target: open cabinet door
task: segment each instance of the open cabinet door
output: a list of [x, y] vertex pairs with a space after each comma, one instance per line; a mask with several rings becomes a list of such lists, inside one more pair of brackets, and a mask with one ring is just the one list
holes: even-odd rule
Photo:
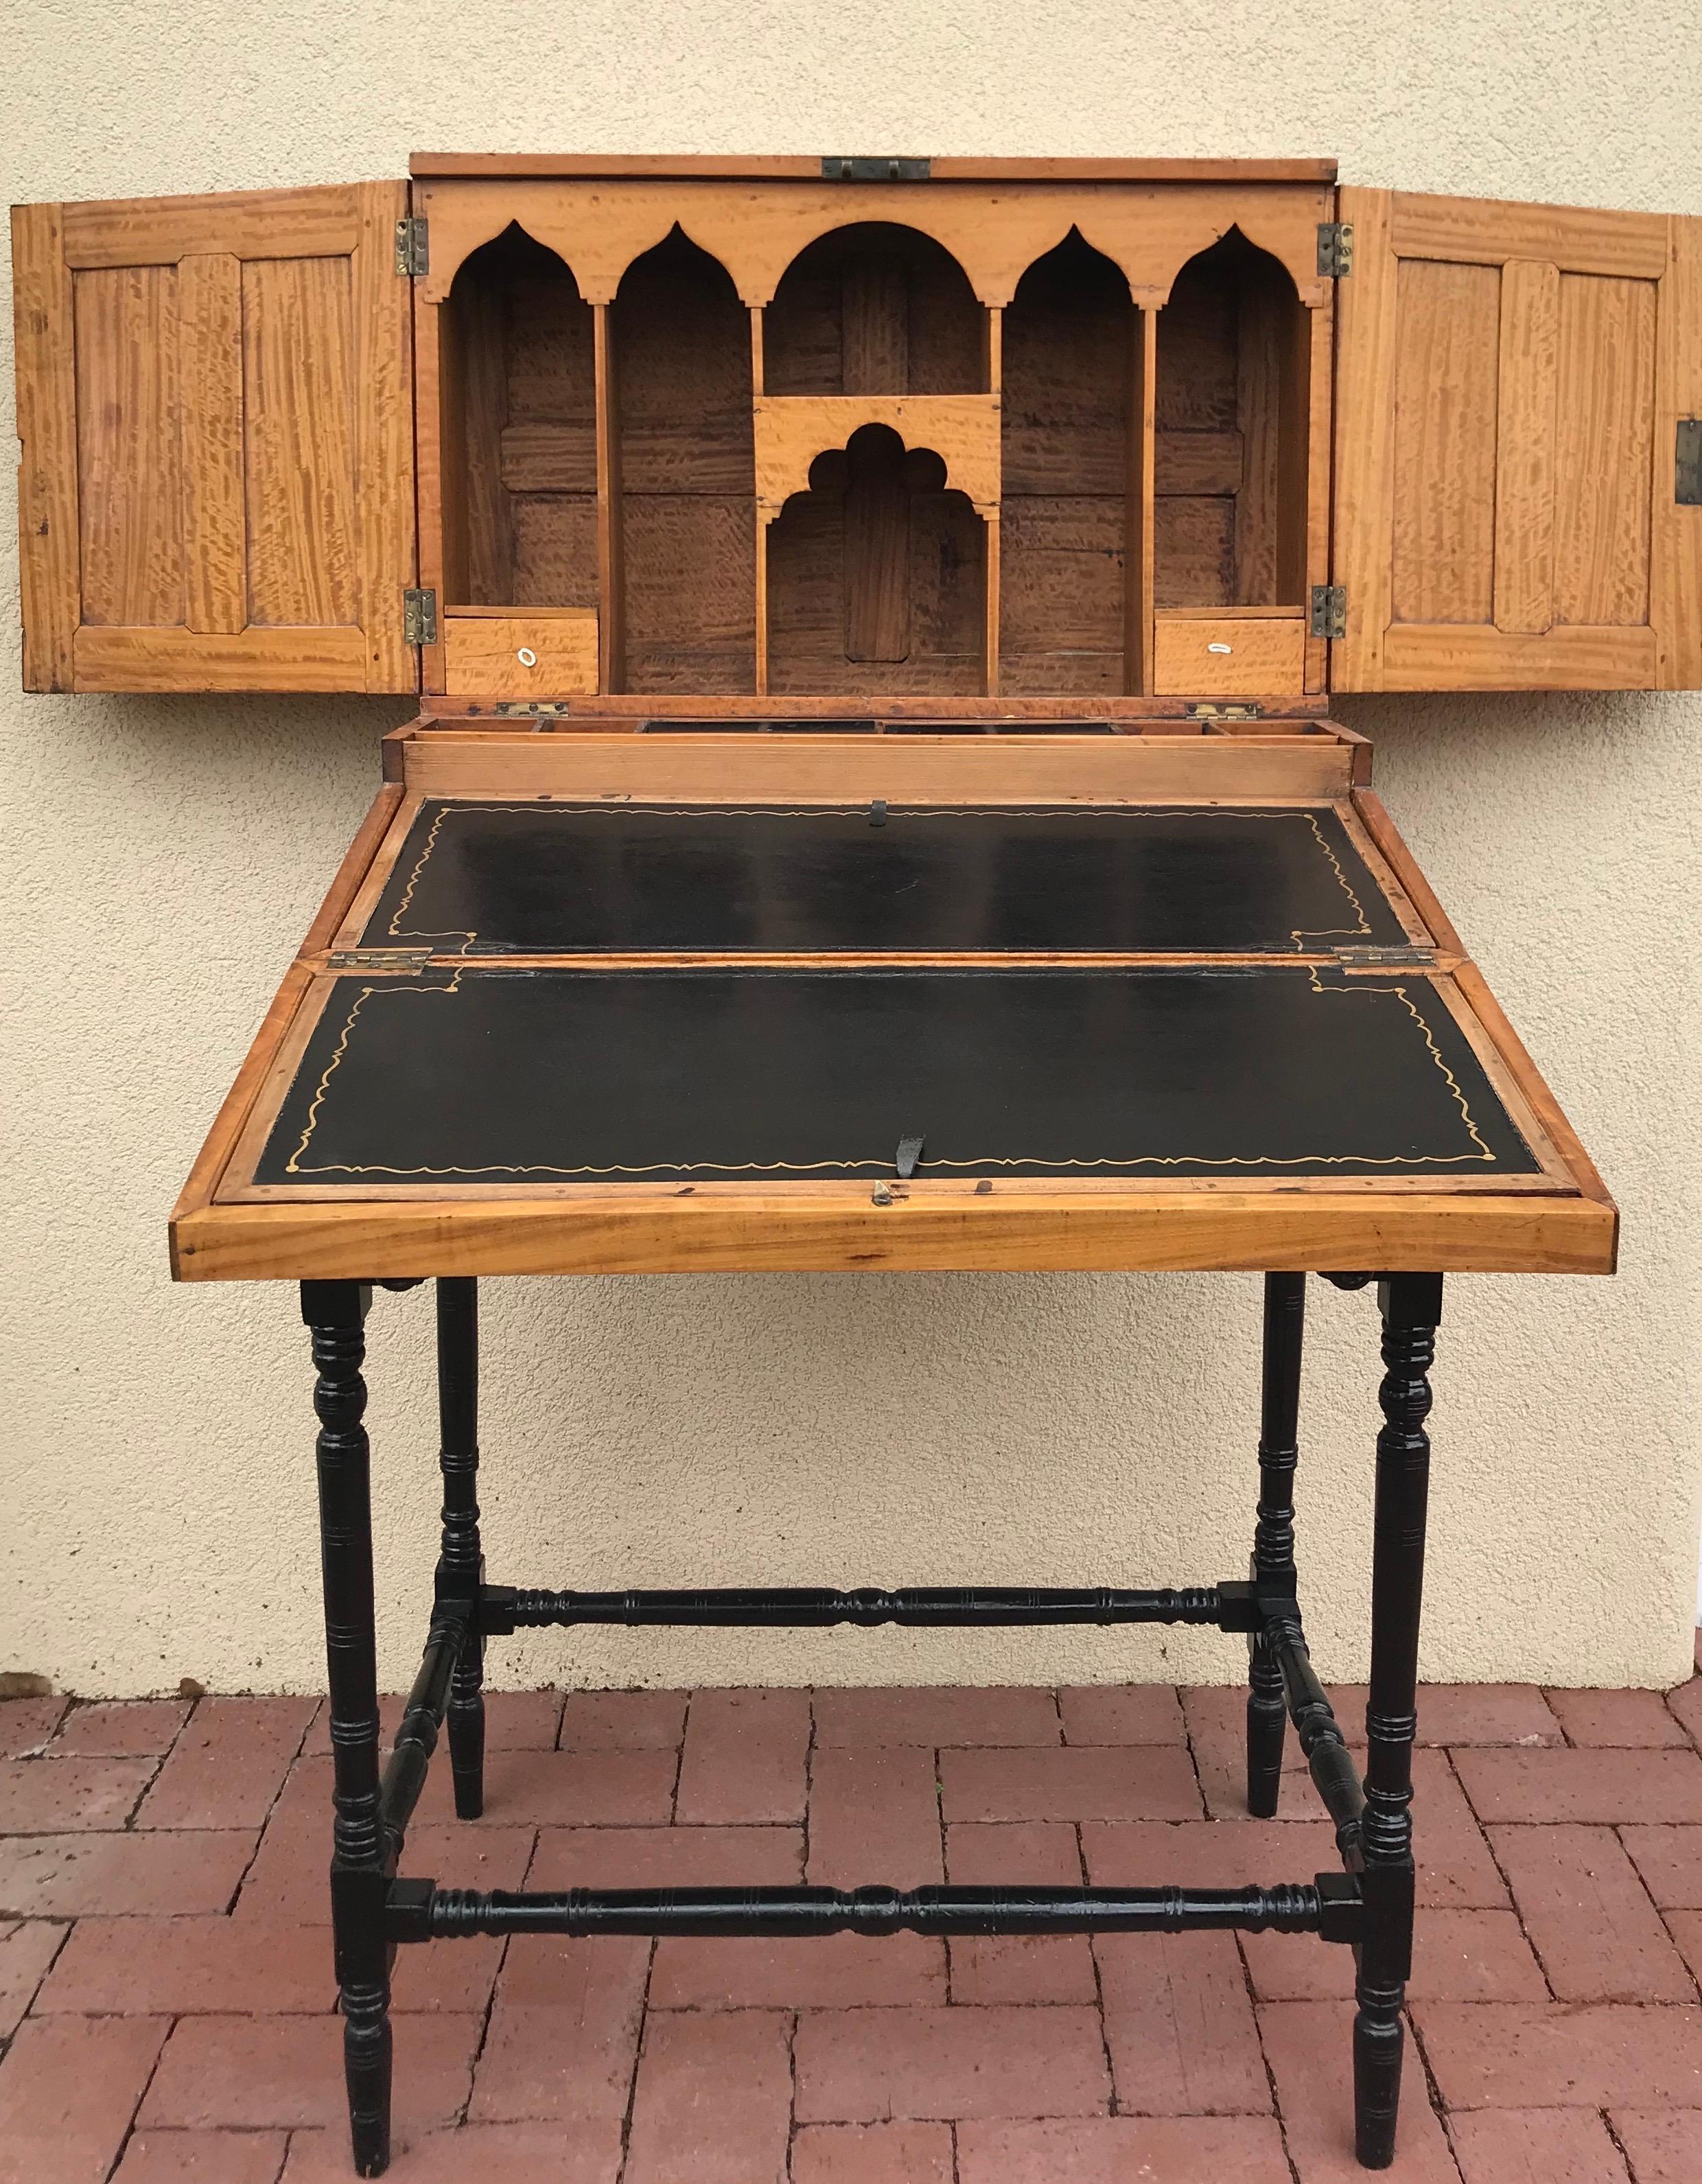
[[1683, 477], [1682, 421], [1702, 416], [1702, 220], [1343, 189], [1339, 217], [1353, 227], [1353, 264], [1338, 298], [1333, 577], [1344, 591], [1344, 634], [1332, 644], [1331, 688], [1338, 691], [1697, 688], [1702, 685], [1702, 509]]
[[405, 691], [418, 688], [418, 653], [403, 640], [403, 593], [415, 571], [409, 281], [395, 273], [395, 224], [406, 209], [406, 184], [381, 183], [194, 198], [21, 207], [13, 212], [25, 682], [31, 690], [213, 691]]

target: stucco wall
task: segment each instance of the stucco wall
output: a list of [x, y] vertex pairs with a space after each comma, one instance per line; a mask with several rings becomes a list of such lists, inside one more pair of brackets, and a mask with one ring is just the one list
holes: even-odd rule
[[[285, 1286], [172, 1290], [165, 1273], [164, 1212], [375, 778], [375, 738], [406, 710], [391, 701], [21, 698], [9, 484], [0, 549], [7, 1017], [0, 1662], [85, 1693], [314, 1686], [321, 1678], [307, 1377], [293, 1293]], [[270, 12], [203, 0], [36, 0], [8, 8], [0, 178], [8, 198], [117, 196], [395, 175], [411, 148], [1338, 154], [1346, 180], [1421, 189], [1702, 212], [1702, 114], [1692, 0], [1606, 13], [1580, 5], [1271, 5], [701, 0], [689, 6], [299, 3]], [[1252, 1499], [1257, 1279], [852, 1276], [510, 1283], [487, 1290], [487, 1530], [494, 1576], [520, 1582], [1216, 1580], [1243, 1563]], [[1698, 1409], [1697, 827], [1702, 699], [1362, 700], [1341, 713], [1378, 741], [1377, 783], [1623, 1204], [1624, 1270], [1616, 1282], [1458, 1279], [1438, 1365], [1428, 1675], [1663, 1685], [1688, 1666], [1702, 1465]], [[1236, 1675], [1235, 1642], [1210, 1633], [1009, 1636], [621, 1634], [494, 1647], [492, 1675], [518, 1683]], [[1300, 1529], [1317, 1658], [1333, 1676], [1362, 1674], [1376, 1318], [1366, 1299], [1315, 1295]], [[385, 1679], [405, 1680], [424, 1624], [435, 1508], [423, 1291], [375, 1310], [371, 1355]]]

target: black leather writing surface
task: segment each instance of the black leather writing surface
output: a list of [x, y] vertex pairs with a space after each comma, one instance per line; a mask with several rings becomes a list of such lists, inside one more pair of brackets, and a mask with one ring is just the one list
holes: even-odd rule
[[883, 809], [802, 810], [715, 810], [540, 801], [526, 804], [428, 802], [419, 813], [362, 941], [366, 945], [420, 944], [465, 954], [702, 950], [717, 952], [853, 951], [1327, 952], [1338, 944], [1403, 943], [1408, 937], [1333, 811], [1316, 809]]
[[1265, 1177], [1531, 1174], [1538, 1167], [1431, 983], [1414, 976], [1386, 981], [1264, 967], [1186, 969], [461, 971], [452, 979], [337, 979], [262, 1156], [255, 1180], [266, 1184], [489, 1183], [893, 1175], [901, 1139], [922, 1138], [917, 1174]]

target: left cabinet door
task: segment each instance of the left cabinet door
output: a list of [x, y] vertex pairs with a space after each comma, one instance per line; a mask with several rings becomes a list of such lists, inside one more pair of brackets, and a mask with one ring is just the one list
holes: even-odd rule
[[411, 281], [396, 272], [395, 224], [407, 210], [407, 185], [388, 182], [191, 198], [25, 206], [13, 209], [25, 686], [37, 691], [411, 691], [419, 688], [418, 652], [403, 640], [403, 595], [417, 568], [412, 432]]

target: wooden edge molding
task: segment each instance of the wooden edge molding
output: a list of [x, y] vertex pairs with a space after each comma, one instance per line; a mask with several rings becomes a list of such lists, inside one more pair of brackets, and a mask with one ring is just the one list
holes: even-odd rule
[[[587, 178], [822, 179], [821, 155], [584, 154], [416, 152], [409, 158], [409, 172], [414, 178]], [[1334, 159], [1117, 158], [986, 158], [944, 156], [931, 159], [932, 176], [941, 180], [1271, 181], [1333, 183], [1338, 165]]]
[[1262, 1195], [1182, 1196], [1132, 1190], [1126, 1194], [1034, 1195], [1005, 1204], [921, 1198], [791, 1198], [759, 1194], [731, 1199], [576, 1206], [558, 1201], [195, 1206], [173, 1218], [174, 1273], [181, 1280], [401, 1278], [448, 1274], [933, 1270], [1138, 1271], [1248, 1270], [1611, 1273], [1617, 1224], [1612, 1209], [1592, 1199], [1559, 1195], [1364, 1196], [1304, 1199]]

